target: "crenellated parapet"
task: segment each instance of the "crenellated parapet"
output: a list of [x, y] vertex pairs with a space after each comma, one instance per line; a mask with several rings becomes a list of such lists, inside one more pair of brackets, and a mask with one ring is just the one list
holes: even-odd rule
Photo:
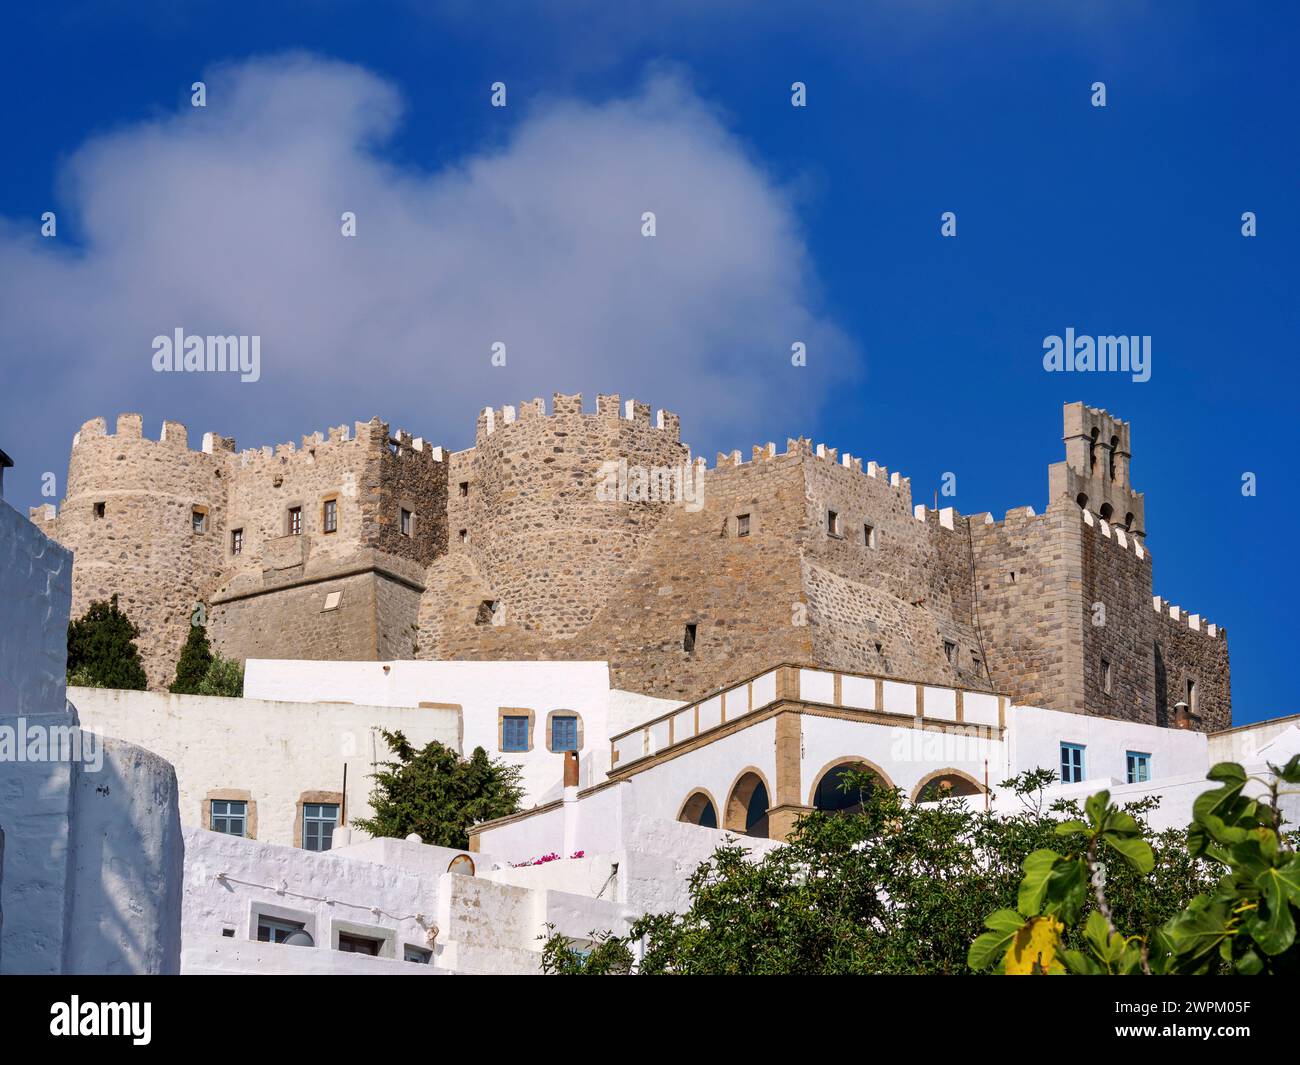
[[508, 405], [497, 408], [486, 407], [479, 413], [476, 430], [476, 443], [481, 445], [492, 435], [516, 425], [535, 422], [540, 419], [552, 419], [559, 422], [574, 418], [581, 418], [612, 426], [639, 426], [662, 432], [667, 439], [675, 443], [680, 441], [680, 419], [676, 414], [663, 410], [656, 411], [652, 420], [649, 404], [631, 399], [622, 402], [618, 394], [601, 394], [597, 396], [596, 409], [593, 413], [584, 412], [582, 394], [568, 395], [556, 392], [552, 397], [552, 410], [548, 416], [544, 400], [540, 398], [522, 402], [517, 407]]

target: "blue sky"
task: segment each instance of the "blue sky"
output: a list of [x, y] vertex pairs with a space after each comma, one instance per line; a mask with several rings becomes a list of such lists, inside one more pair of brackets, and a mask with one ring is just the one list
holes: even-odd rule
[[[684, 436], [703, 455], [800, 434], [903, 471], [928, 504], [946, 471], [957, 474], [956, 508], [967, 513], [1046, 503], [1046, 464], [1061, 458], [1060, 405], [1081, 398], [1133, 423], [1133, 481], [1145, 494], [1157, 593], [1229, 628], [1237, 721], [1300, 711], [1292, 694], [1295, 492], [1292, 446], [1297, 313], [1297, 6], [1187, 3], [898, 3], [785, 5], [433, 4], [54, 4], [11, 14], [0, 58], [0, 444], [18, 463], [5, 485], [14, 506], [39, 503], [42, 472], [63, 479], [71, 434], [88, 417], [140, 410], [150, 436], [169, 417], [258, 446], [374, 415], [455, 448], [470, 443], [474, 409], [562, 391], [614, 391], [681, 412]], [[176, 327], [264, 336], [264, 374], [257, 384], [152, 373], [149, 339]], [[1085, 334], [1150, 334], [1152, 379], [1042, 372], [1042, 339], [1071, 327]], [[358, 240], [337, 240], [339, 210], [358, 212]], [[638, 233], [641, 211], [656, 210], [659, 234], [651, 243]], [[208, 81], [209, 108], [189, 107], [191, 82]], [[508, 367], [488, 366], [488, 346], [507, 339]], [[791, 341], [808, 342], [808, 367], [789, 367]], [[492, 82], [507, 83], [508, 107], [489, 107]], [[957, 213], [958, 237], [940, 237], [941, 212]], [[45, 210], [57, 212], [57, 238], [38, 237]], [[808, 84], [808, 107], [789, 106], [794, 80]], [[1257, 213], [1259, 236], [1241, 236], [1242, 212]], [[1092, 82], [1106, 82], [1107, 107], [1090, 106]], [[1257, 474], [1258, 495], [1241, 495], [1242, 473]]]

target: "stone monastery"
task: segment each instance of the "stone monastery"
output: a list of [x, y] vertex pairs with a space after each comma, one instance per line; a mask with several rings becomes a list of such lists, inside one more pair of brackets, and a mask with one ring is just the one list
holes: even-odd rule
[[[1078, 402], [1064, 407], [1064, 460], [1049, 467], [1047, 509], [1015, 508], [1002, 519], [914, 505], [906, 476], [801, 438], [718, 457], [711, 469], [681, 441], [677, 416], [605, 394], [586, 412], [580, 396], [554, 395], [549, 413], [541, 399], [480, 413], [474, 447], [453, 453], [375, 420], [259, 450], [236, 451], [234, 440], [210, 433], [191, 451], [185, 426], [167, 421], [157, 441], [143, 437], [140, 415], [121, 415], [112, 434], [101, 417], [90, 421], [74, 436], [64, 505], [30, 512], [40, 529], [75, 553], [72, 616], [115, 593], [137, 626], [151, 688], [168, 685], [197, 604], [205, 604], [214, 646], [228, 657], [246, 659], [606, 660], [614, 687], [681, 702], [783, 662], [1008, 695], [1019, 703], [1060, 711], [1213, 731], [1232, 721], [1226, 632], [1154, 595], [1143, 496], [1132, 488], [1130, 425]], [[698, 499], [685, 506], [601, 491], [611, 466], [695, 474]]]
[[[0, 500], [0, 736], [33, 737], [57, 757], [0, 760], [0, 973], [538, 973], [542, 938], [554, 931], [581, 952], [602, 929], [623, 936], [640, 915], [688, 909], [693, 872], [729, 839], [761, 861], [809, 814], [854, 808], [840, 781], [853, 768], [918, 805], [946, 798], [998, 816], [1022, 809], [1010, 780], [1030, 770], [1052, 770], [1044, 805], [1107, 790], [1118, 803], [1155, 799], [1151, 828], [1185, 827], [1212, 764], [1239, 761], [1257, 779], [1300, 750], [1300, 717], [1281, 717], [1233, 727], [1225, 630], [1154, 596], [1143, 497], [1132, 489], [1130, 426], [1078, 402], [1064, 407], [1065, 459], [1049, 467], [1046, 509], [1014, 508], [1003, 519], [914, 506], [905, 476], [803, 439], [720, 456], [712, 469], [680, 442], [677, 417], [607, 395], [585, 412], [578, 395], [482, 412], [474, 447], [453, 453], [375, 421], [245, 453], [214, 433], [191, 451], [184, 426], [168, 421], [158, 441], [143, 438], [139, 415], [87, 422], [73, 440], [66, 500], [21, 515]], [[465, 757], [478, 748], [518, 769], [523, 798], [516, 812], [470, 826], [464, 848], [365, 835], [375, 776], [393, 756], [384, 734], [399, 731], [418, 749], [435, 741]], [[67, 620], [114, 593], [137, 626], [152, 691], [66, 687]], [[242, 698], [166, 692], [196, 615], [222, 653], [245, 663]]]

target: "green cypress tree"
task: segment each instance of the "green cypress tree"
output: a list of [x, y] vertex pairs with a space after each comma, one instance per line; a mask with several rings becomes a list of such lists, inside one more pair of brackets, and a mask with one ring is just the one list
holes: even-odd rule
[[82, 618], [69, 623], [67, 665], [69, 681], [96, 687], [132, 690], [146, 690], [147, 678], [135, 640], [140, 633], [127, 615], [118, 608], [118, 598], [116, 594], [108, 601], [93, 601]]
[[205, 626], [201, 624], [191, 624], [177, 664], [176, 677], [169, 689], [173, 694], [197, 694], [200, 690], [200, 686], [213, 662], [214, 658]]

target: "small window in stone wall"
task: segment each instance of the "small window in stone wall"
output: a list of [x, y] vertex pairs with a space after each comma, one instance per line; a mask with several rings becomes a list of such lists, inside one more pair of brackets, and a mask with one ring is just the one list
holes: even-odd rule
[[686, 623], [684, 632], [683, 643], [683, 651], [690, 653], [695, 650], [697, 635], [697, 623]]
[[951, 664], [955, 662], [956, 654], [956, 643], [949, 641], [944, 641], [944, 651], [947, 661]]
[[1101, 661], [1101, 684], [1103, 693], [1107, 694], [1111, 694], [1112, 690], [1112, 670], [1111, 663], [1107, 660], [1103, 658]]
[[871, 549], [877, 548], [877, 535], [875, 527], [870, 524], [864, 524], [864, 546]]
[[288, 509], [287, 522], [287, 529], [288, 535], [302, 535], [302, 507], [293, 507]]
[[337, 522], [338, 504], [336, 499], [326, 499], [323, 504], [322, 511], [322, 526], [323, 532], [327, 534], [336, 532], [338, 526]]
[[231, 530], [231, 555], [238, 555], [242, 553], [244, 538], [244, 532], [241, 528]]
[[459, 495], [463, 498], [468, 496], [469, 492], [469, 481], [463, 481], [459, 483]]
[[458, 534], [459, 542], [465, 544], [469, 543], [469, 535], [467, 529], [461, 529]]
[[982, 660], [979, 655], [972, 653], [971, 658], [971, 662], [972, 670], [976, 673], [981, 673], [983, 666]]
[[400, 508], [400, 531], [403, 536], [410, 537], [413, 535], [413, 529], [414, 517], [413, 512], [404, 508]]
[[200, 535], [207, 531], [207, 513], [206, 509], [199, 507], [192, 508], [191, 521], [192, 529], [193, 533]]
[[841, 536], [840, 525], [840, 518], [838, 512], [831, 510], [827, 510], [827, 534], [836, 538]]
[[476, 618], [476, 625], [488, 625], [493, 624], [498, 608], [498, 601], [489, 600], [485, 600], [480, 603]]
[[106, 515], [106, 503], [101, 501], [94, 503], [93, 508], [94, 517], [97, 519], [103, 519]]
[[742, 514], [737, 517], [736, 521], [737, 537], [745, 537], [750, 535], [750, 514]]

